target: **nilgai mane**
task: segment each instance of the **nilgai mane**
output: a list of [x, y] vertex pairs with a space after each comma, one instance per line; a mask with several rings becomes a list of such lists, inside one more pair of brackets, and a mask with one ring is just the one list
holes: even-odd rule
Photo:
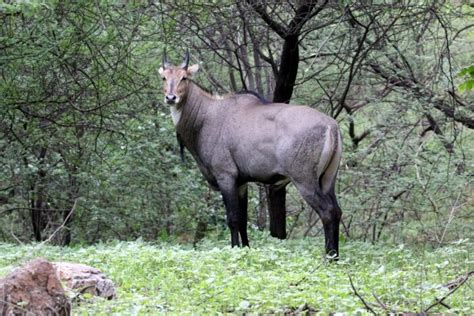
[[335, 194], [335, 181], [341, 157], [342, 145], [339, 127], [334, 119], [309, 107], [275, 103], [266, 103], [252, 93], [234, 94], [223, 97], [216, 97], [205, 91], [189, 78], [199, 69], [198, 65], [189, 66], [189, 56], [187, 52], [183, 62], [179, 67], [168, 64], [165, 54], [159, 73], [162, 77], [166, 104], [170, 105], [172, 117], [179, 140], [191, 153], [203, 175], [211, 187], [221, 192], [226, 209], [227, 223], [230, 229], [232, 246], [240, 246], [239, 233], [242, 245], [249, 246], [247, 234], [247, 182], [258, 182], [271, 185], [274, 194], [270, 194], [269, 204], [277, 204], [269, 210], [279, 214], [269, 214], [277, 219], [270, 228], [274, 237], [286, 238], [284, 195], [277, 193], [291, 181], [305, 200], [320, 216], [324, 228], [326, 252], [332, 256], [338, 256], [338, 238], [341, 213]]

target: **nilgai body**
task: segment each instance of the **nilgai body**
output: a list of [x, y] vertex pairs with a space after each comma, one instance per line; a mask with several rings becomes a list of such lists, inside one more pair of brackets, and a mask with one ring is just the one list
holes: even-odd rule
[[[247, 233], [247, 182], [258, 182], [271, 185], [275, 194], [270, 196], [269, 204], [284, 204], [285, 200], [278, 197], [278, 192], [291, 182], [295, 185], [301, 195], [320, 217], [324, 226], [326, 252], [332, 256], [338, 256], [339, 227], [341, 215], [335, 192], [335, 182], [341, 157], [342, 147], [341, 135], [338, 125], [334, 119], [310, 107], [266, 102], [252, 93], [234, 94], [223, 97], [212, 96], [190, 78], [198, 69], [198, 65], [189, 66], [189, 56], [187, 53], [181, 66], [173, 66], [167, 63], [165, 55], [159, 72], [163, 79], [165, 102], [169, 105], [179, 141], [186, 147], [195, 159], [200, 170], [211, 187], [221, 192], [226, 209], [227, 223], [230, 229], [232, 246], [249, 245]], [[284, 239], [286, 235], [284, 205], [277, 206], [269, 209], [280, 214], [269, 214], [278, 220], [271, 228], [272, 234]]]

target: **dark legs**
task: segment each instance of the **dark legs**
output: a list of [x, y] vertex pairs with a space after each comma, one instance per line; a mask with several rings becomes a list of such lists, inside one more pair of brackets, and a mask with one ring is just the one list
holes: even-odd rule
[[319, 215], [323, 224], [325, 236], [325, 246], [326, 254], [332, 258], [337, 258], [339, 254], [339, 226], [342, 213], [337, 201], [334, 188], [331, 188], [329, 192], [325, 194], [321, 192], [319, 188], [314, 189], [305, 187], [301, 185], [297, 185], [297, 187], [303, 197], [308, 203]]
[[231, 232], [231, 243], [232, 247], [240, 247], [239, 232], [243, 246], [249, 246], [249, 243], [247, 235], [247, 184], [237, 188], [235, 180], [231, 179], [226, 179], [226, 181], [219, 181], [219, 188], [222, 194], [226, 210], [227, 220], [227, 224]]
[[327, 208], [318, 212], [318, 213], [321, 218], [323, 225], [325, 236], [325, 240], [326, 252], [328, 256], [337, 258], [339, 254], [339, 231], [340, 221], [342, 213], [337, 201], [335, 194], [333, 191], [327, 195], [330, 201], [330, 202]]
[[[337, 258], [339, 254], [339, 228], [341, 216], [341, 211], [333, 188], [330, 189], [328, 193], [322, 193], [319, 187], [310, 186], [294, 183], [307, 203], [318, 213], [322, 221], [325, 235], [325, 245], [326, 253], [332, 258]], [[248, 192], [247, 183], [238, 187], [234, 179], [226, 179], [226, 181], [218, 181], [219, 187], [222, 194], [227, 214], [227, 224], [231, 232], [231, 243], [232, 247], [240, 247], [242, 241], [242, 246], [249, 246], [247, 233], [248, 207]], [[282, 239], [286, 238], [286, 187], [276, 187], [271, 185], [267, 187], [267, 194], [269, 206], [270, 220], [270, 231], [272, 236]]]
[[239, 230], [242, 243], [242, 246], [249, 246], [249, 243], [247, 233], [248, 210], [248, 188], [247, 184], [243, 185], [239, 188], [239, 205], [240, 209], [239, 224]]
[[281, 239], [286, 239], [286, 186], [278, 187], [271, 185], [266, 186], [270, 219], [270, 230], [271, 236]]

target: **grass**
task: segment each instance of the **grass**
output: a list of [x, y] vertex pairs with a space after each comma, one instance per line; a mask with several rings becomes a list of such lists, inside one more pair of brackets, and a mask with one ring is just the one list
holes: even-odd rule
[[[389, 310], [401, 312], [420, 312], [450, 291], [442, 285], [472, 270], [474, 266], [472, 256], [473, 244], [466, 240], [441, 248], [412, 248], [401, 245], [382, 244], [378, 245], [352, 241], [343, 243], [341, 249], [342, 259], [333, 265], [323, 260], [321, 239], [305, 239], [282, 241], [276, 240], [263, 233], [252, 232], [252, 248], [234, 249], [227, 246], [227, 240], [205, 240], [196, 249], [168, 243], [114, 242], [90, 246], [63, 248], [49, 246], [0, 244], [0, 276], [7, 274], [12, 268], [38, 256], [53, 260], [72, 261], [86, 264], [99, 268], [118, 285], [118, 298], [109, 302], [100, 298], [84, 298], [73, 305], [73, 313], [77, 315], [88, 314], [101, 315], [112, 314], [134, 315], [152, 314], [281, 313], [294, 311], [305, 304], [308, 308], [325, 314], [337, 312], [350, 313], [368, 313], [361, 300], [357, 297], [349, 282], [349, 274], [357, 291], [376, 313], [388, 312], [376, 301], [375, 295]], [[470, 314], [474, 311], [474, 292], [472, 278], [444, 301], [451, 309], [438, 305], [429, 311]]]

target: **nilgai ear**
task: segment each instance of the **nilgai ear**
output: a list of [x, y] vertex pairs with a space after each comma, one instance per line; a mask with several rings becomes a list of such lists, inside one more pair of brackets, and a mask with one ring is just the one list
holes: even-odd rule
[[194, 75], [198, 70], [199, 69], [199, 65], [197, 64], [193, 64], [195, 65], [189, 66], [187, 70], [190, 75]]
[[161, 67], [159, 69], [159, 74], [162, 75], [163, 75], [164, 69], [165, 68]]

